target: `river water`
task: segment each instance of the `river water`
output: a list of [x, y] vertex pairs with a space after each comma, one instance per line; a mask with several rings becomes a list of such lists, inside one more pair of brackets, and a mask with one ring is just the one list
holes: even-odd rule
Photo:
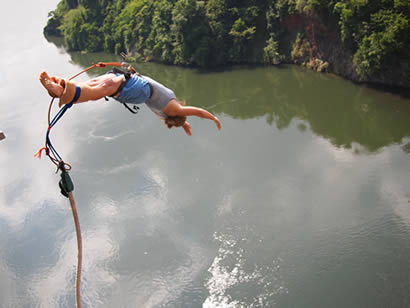
[[[83, 307], [410, 307], [410, 100], [397, 95], [353, 84], [335, 76], [318, 74], [295, 67], [240, 67], [214, 72], [151, 64], [136, 64], [137, 69], [174, 89], [178, 97], [190, 104], [208, 109], [220, 118], [223, 130], [218, 131], [212, 121], [191, 118], [193, 136], [187, 137], [181, 129], [168, 130], [145, 105], [134, 116], [116, 102], [104, 100], [73, 106], [52, 131], [53, 144], [71, 166], [84, 245], [82, 291]], [[58, 187], [59, 176], [47, 158], [35, 160], [32, 155], [44, 144], [49, 97], [38, 81], [38, 74], [45, 69], [52, 75], [71, 76], [96, 61], [119, 60], [114, 55], [67, 53], [59, 43], [47, 41], [41, 33], [49, 11], [55, 8], [57, 0], [26, 1], [8, 2], [1, 24], [1, 81], [0, 128], [7, 136], [0, 143], [0, 307], [73, 307], [76, 257], [77, 251], [72, 217], [67, 199], [60, 195]], [[79, 77], [79, 81], [103, 72], [98, 70]]]

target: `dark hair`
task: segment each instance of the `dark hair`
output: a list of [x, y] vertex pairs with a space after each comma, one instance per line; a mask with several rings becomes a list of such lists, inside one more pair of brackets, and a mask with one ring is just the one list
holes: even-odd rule
[[180, 127], [184, 125], [186, 121], [186, 116], [167, 116], [164, 120], [165, 125], [169, 128], [176, 127]]
[[[170, 129], [170, 128], [175, 127], [181, 127], [185, 124], [187, 116], [167, 116], [164, 120], [165, 125]], [[177, 101], [180, 105], [185, 106], [186, 104], [185, 100], [181, 101]]]

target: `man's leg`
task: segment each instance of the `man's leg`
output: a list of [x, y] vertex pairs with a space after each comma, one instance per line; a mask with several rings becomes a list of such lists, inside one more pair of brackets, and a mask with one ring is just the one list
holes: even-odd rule
[[81, 90], [80, 96], [75, 103], [85, 102], [92, 100], [97, 100], [105, 96], [108, 96], [114, 93], [122, 83], [124, 77], [113, 74], [107, 74], [90, 80], [84, 83], [78, 84], [74, 82], [56, 77], [49, 77], [47, 73], [45, 72], [40, 74], [40, 81], [51, 97], [60, 97], [60, 107], [64, 104], [70, 103], [74, 97], [76, 91], [76, 87], [79, 86]]
[[82, 102], [86, 100], [97, 100], [102, 98], [106, 96], [109, 96], [116, 92], [119, 87], [124, 79], [124, 75], [118, 76], [114, 74], [106, 74], [80, 84], [82, 92], [87, 95], [81, 95], [78, 102]]
[[110, 74], [105, 74], [89, 80], [83, 83], [88, 85], [91, 87], [95, 87], [100, 85], [116, 77], [116, 75], [114, 74], [108, 73]]

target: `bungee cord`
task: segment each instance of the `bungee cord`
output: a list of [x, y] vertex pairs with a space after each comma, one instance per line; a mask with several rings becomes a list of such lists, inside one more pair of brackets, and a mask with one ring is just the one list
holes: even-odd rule
[[[77, 262], [75, 287], [76, 291], [76, 307], [81, 308], [81, 291], [80, 287], [81, 281], [82, 259], [82, 241], [80, 225], [76, 204], [72, 191], [74, 190], [74, 186], [68, 172], [72, 169], [71, 165], [65, 162], [52, 144], [50, 136], [51, 130], [62, 117], [68, 109], [72, 107], [73, 103], [67, 104], [62, 107], [51, 121], [51, 111], [55, 97], [53, 97], [50, 102], [48, 110], [48, 126], [45, 141], [45, 146], [39, 149], [39, 151], [33, 156], [36, 157], [41, 158], [42, 152], [44, 151], [51, 161], [57, 168], [56, 174], [60, 169], [61, 173], [61, 178], [59, 182], [59, 186], [62, 194], [69, 199], [70, 204], [72, 211], [76, 234], [77, 244]], [[129, 64], [122, 62], [99, 62], [83, 70], [70, 78], [68, 79], [71, 80], [84, 73], [94, 68], [103, 68], [109, 66], [125, 66]], [[130, 65], [128, 69], [133, 68]]]

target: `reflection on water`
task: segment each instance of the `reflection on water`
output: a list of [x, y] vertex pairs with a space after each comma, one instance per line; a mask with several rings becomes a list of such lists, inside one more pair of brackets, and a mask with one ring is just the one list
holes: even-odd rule
[[[333, 76], [317, 74], [294, 67], [247, 67], [226, 69], [222, 72], [211, 72], [139, 62], [136, 69], [174, 88], [177, 96], [191, 104], [209, 109], [221, 119], [223, 127], [219, 133], [210, 121], [192, 118], [193, 136], [188, 138], [181, 129], [169, 130], [144, 106], [136, 117], [114, 101], [80, 104], [70, 109], [52, 133], [53, 142], [65, 159], [73, 165], [72, 175], [83, 235], [84, 257], [82, 291], [83, 307], [406, 307], [410, 301], [409, 294], [410, 179], [409, 148], [410, 137], [409, 101], [398, 96], [354, 85]], [[27, 40], [3, 46], [1, 60], [8, 79], [1, 79], [5, 90], [0, 92], [0, 128], [8, 137], [0, 143], [0, 245], [0, 289], [1, 307], [73, 307], [76, 249], [74, 228], [67, 200], [60, 195], [54, 168], [46, 159], [36, 161], [31, 157], [43, 143], [49, 98], [37, 80], [38, 73], [45, 69], [54, 75], [71, 76], [94, 62], [118, 60], [114, 55], [67, 53], [59, 43], [46, 42], [41, 33], [47, 14], [57, 4], [49, 1], [33, 4], [25, 3], [31, 10], [23, 10], [21, 18], [30, 20], [30, 27], [16, 24], [13, 37], [24, 36]], [[97, 69], [79, 80], [105, 72]], [[13, 42], [10, 33], [3, 33], [5, 42]], [[42, 13], [38, 21], [31, 17]]]
[[[206, 72], [198, 74], [196, 70], [151, 64], [133, 63], [138, 70], [150, 76], [155, 76], [175, 90], [179, 96], [194, 105], [201, 106], [219, 114], [225, 114], [236, 119], [246, 119], [264, 117], [269, 124], [281, 129], [288, 127], [293, 119], [301, 119], [307, 122], [314, 133], [330, 140], [334, 145], [351, 149], [354, 143], [362, 145], [369, 151], [374, 152], [385, 146], [396, 143], [402, 143], [404, 138], [410, 136], [410, 127], [408, 119], [410, 115], [408, 100], [397, 95], [381, 92], [362, 86], [358, 86], [334, 76], [314, 73], [297, 67], [273, 68], [248, 67], [241, 70], [233, 69], [219, 73]], [[93, 54], [71, 53], [72, 62], [84, 67], [97, 62], [119, 60], [106, 54]], [[105, 70], [96, 70], [93, 74], [101, 74]]]

